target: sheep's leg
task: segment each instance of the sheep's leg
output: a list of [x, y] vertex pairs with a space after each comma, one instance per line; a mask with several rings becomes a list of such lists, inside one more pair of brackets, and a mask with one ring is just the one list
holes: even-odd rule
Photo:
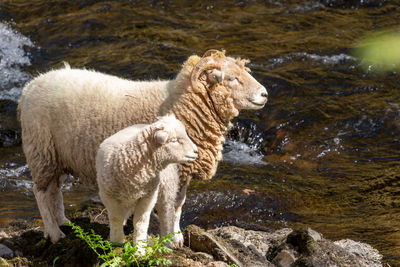
[[[58, 179], [52, 179], [45, 190], [40, 190], [38, 186], [35, 182], [33, 189], [34, 194], [36, 198], [38, 207], [45, 227], [45, 237], [49, 237], [53, 243], [57, 242], [59, 239], [65, 237], [64, 233], [60, 230], [59, 226], [68, 219], [65, 218], [64, 211], [63, 200], [60, 183]], [[63, 178], [59, 179], [63, 181]]]
[[129, 208], [128, 208], [123, 205], [118, 201], [114, 199], [108, 198], [101, 194], [101, 198], [103, 203], [107, 209], [109, 219], [110, 229], [110, 240], [113, 242], [123, 243], [124, 239], [123, 224], [128, 212], [129, 212]]
[[51, 133], [45, 125], [38, 124], [38, 121], [28, 117], [29, 113], [25, 114], [21, 113], [21, 121], [23, 148], [32, 176], [34, 183], [33, 190], [42, 219], [45, 227], [44, 232], [45, 236], [50, 238], [53, 243], [57, 242], [61, 238], [65, 236], [59, 228], [59, 225], [63, 223], [66, 219], [64, 213], [63, 199], [60, 187], [64, 179], [58, 165], [57, 155]]
[[135, 207], [133, 222], [134, 230], [134, 241], [138, 246], [138, 253], [141, 255], [145, 255], [145, 248], [142, 246], [147, 243], [147, 239], [150, 216], [153, 209], [157, 200], [158, 192], [158, 187], [147, 196], [139, 199]]
[[54, 195], [56, 196], [53, 203], [54, 207], [55, 215], [57, 222], [59, 226], [63, 225], [64, 223], [70, 221], [66, 218], [65, 213], [63, 199], [63, 195], [61, 189], [62, 185], [65, 180], [67, 176], [66, 174], [60, 176], [57, 190], [55, 190]]
[[[156, 208], [158, 216], [159, 221], [160, 233], [161, 236], [165, 236], [168, 234], [174, 234], [174, 222], [175, 206], [176, 196], [179, 185], [179, 178], [177, 166], [173, 164], [171, 164], [160, 173], [160, 186]], [[173, 247], [174, 244], [167, 244], [168, 246]]]
[[180, 188], [179, 192], [178, 192], [175, 204], [175, 208], [173, 230], [175, 234], [174, 242], [174, 246], [177, 247], [183, 247], [184, 240], [183, 235], [181, 231], [180, 225], [180, 221], [182, 212], [182, 208], [185, 202], [186, 198], [187, 187], [189, 183], [188, 181], [187, 184], [186, 184]]

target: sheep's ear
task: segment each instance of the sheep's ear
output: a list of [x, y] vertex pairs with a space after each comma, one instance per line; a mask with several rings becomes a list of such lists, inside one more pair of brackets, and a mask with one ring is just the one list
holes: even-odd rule
[[168, 138], [168, 133], [166, 131], [162, 130], [158, 130], [155, 134], [155, 139], [158, 144], [162, 144], [161, 145], [166, 143]]
[[204, 58], [206, 57], [213, 56], [213, 54], [217, 54], [219, 51], [215, 49], [211, 49], [207, 51], [203, 54], [202, 58], [203, 57]]
[[209, 75], [211, 75], [211, 81], [213, 81], [215, 83], [221, 83], [223, 81], [224, 77], [224, 73], [221, 71], [217, 69], [213, 69]]
[[225, 50], [220, 51], [215, 49], [211, 49], [207, 51], [203, 54], [202, 58], [213, 56], [221, 57], [225, 57]]

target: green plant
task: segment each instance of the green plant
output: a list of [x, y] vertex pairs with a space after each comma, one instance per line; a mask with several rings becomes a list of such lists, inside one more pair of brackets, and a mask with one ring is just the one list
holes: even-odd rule
[[[104, 263], [100, 267], [111, 266], [111, 267], [118, 266], [159, 266], [161, 263], [165, 265], [171, 264], [171, 261], [160, 256], [163, 254], [171, 251], [165, 244], [173, 241], [173, 233], [159, 239], [157, 237], [151, 238], [149, 243], [141, 241], [146, 252], [144, 256], [138, 256], [138, 248], [137, 244], [132, 244], [130, 241], [123, 244], [110, 242], [104, 239], [99, 235], [94, 232], [92, 228], [89, 233], [85, 232], [82, 228], [68, 221], [66, 225], [70, 226], [77, 237], [85, 241], [88, 245]], [[117, 249], [118, 247], [122, 247], [122, 251]]]
[[171, 264], [171, 261], [167, 259], [163, 258], [157, 258], [157, 255], [171, 252], [171, 249], [164, 245], [167, 243], [169, 243], [173, 241], [174, 234], [168, 234], [167, 236], [161, 237], [161, 240], [156, 237], [150, 238], [151, 245], [146, 244], [145, 246], [144, 246], [146, 250], [146, 253], [143, 259], [148, 262], [148, 266], [158, 265], [162, 264], [166, 265]]
[[56, 256], [53, 260], [53, 267], [55, 266], [55, 264], [60, 257], [61, 256]]

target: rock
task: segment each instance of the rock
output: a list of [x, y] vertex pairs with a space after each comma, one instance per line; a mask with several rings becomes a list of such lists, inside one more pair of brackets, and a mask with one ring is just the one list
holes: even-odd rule
[[312, 241], [318, 241], [322, 240], [322, 235], [316, 231], [310, 228], [307, 228], [307, 232], [309, 236], [314, 240]]
[[[369, 266], [376, 267], [381, 266], [382, 257], [377, 250], [366, 244], [346, 239], [334, 242], [326, 239], [319, 233], [309, 228], [297, 230], [287, 229], [274, 230], [262, 229], [262, 231], [248, 230], [239, 227], [229, 226], [206, 231], [194, 225], [189, 225], [185, 231], [185, 246], [165, 255], [166, 258], [172, 261], [172, 266], [183, 267], [226, 267], [233, 264], [245, 267], [261, 267], [276, 266], [280, 267], [293, 266], [316, 266], [320, 267], [331, 266]], [[9, 260], [9, 256], [2, 256], [7, 264], [19, 262], [16, 266], [46, 266], [51, 265], [55, 257], [59, 257], [57, 264], [61, 266], [67, 264], [71, 266], [79, 265], [92, 266], [98, 263], [97, 255], [66, 226], [61, 227], [67, 236], [59, 242], [54, 244], [44, 238], [43, 233], [27, 223], [13, 222], [14, 230], [10, 237], [0, 239], [1, 246], [18, 257]], [[86, 231], [93, 229], [105, 239], [109, 231], [106, 225], [91, 222], [89, 218], [77, 216], [72, 220]]]
[[15, 251], [14, 252], [16, 257], [22, 257], [23, 255], [23, 253], [21, 251], [17, 250]]
[[279, 267], [282, 267], [289, 266], [295, 262], [296, 261], [296, 257], [294, 255], [292, 251], [284, 249], [285, 250], [280, 251], [277, 256], [276, 256], [272, 262], [274, 264]]
[[194, 225], [189, 225], [185, 230], [185, 243], [188, 247], [197, 252], [204, 252], [212, 255], [215, 259], [219, 260], [240, 266], [244, 266], [235, 256], [231, 251], [228, 245], [221, 239], [217, 237], [212, 234], [207, 232], [199, 227]]
[[375, 267], [382, 266], [382, 256], [378, 251], [368, 244], [357, 242], [349, 239], [346, 239], [342, 240], [336, 241], [333, 243], [341, 247], [347, 251], [347, 252], [351, 253], [360, 258], [360, 261], [367, 266]]
[[9, 248], [5, 245], [4, 244], [0, 244], [0, 257], [4, 258], [9, 259], [13, 257], [14, 257], [14, 252]]
[[13, 247], [14, 243], [13, 241], [7, 238], [5, 238], [1, 240], [1, 243], [6, 246], [9, 247]]
[[[371, 246], [364, 244], [362, 244], [367, 246], [359, 246], [366, 249], [364, 254], [363, 250], [357, 249], [358, 253], [352, 253], [351, 250], [357, 246], [352, 242], [338, 242], [343, 246], [340, 246], [329, 240], [323, 238], [321, 234], [311, 229], [300, 229], [292, 232], [286, 237], [286, 241], [277, 246], [271, 248], [266, 257], [278, 266], [289, 266], [284, 264], [286, 264], [294, 259], [290, 266], [316, 266], [314, 267], [326, 266], [382, 266], [380, 262], [381, 256], [379, 257], [375, 254], [373, 250], [367, 250]], [[376, 261], [367, 260], [365, 259], [375, 259]], [[376, 263], [376, 265], [371, 265], [371, 262]]]
[[270, 230], [268, 232], [262, 231], [247, 230], [237, 227], [231, 226], [213, 229], [208, 231], [222, 238], [231, 244], [233, 247], [240, 246], [248, 248], [252, 254], [253, 257], [257, 258], [261, 257], [265, 258], [266, 255], [271, 246], [275, 246], [283, 242], [286, 237], [293, 230], [289, 228], [285, 228], [278, 230], [274, 231]]
[[9, 234], [8, 234], [4, 231], [0, 231], [0, 238], [8, 238], [9, 236]]
[[230, 266], [226, 263], [221, 261], [215, 261], [217, 262], [212, 262], [206, 265], [206, 267], [228, 267]]
[[199, 260], [206, 259], [210, 260], [214, 260], [213, 256], [209, 254], [202, 252], [197, 252], [192, 255], [196, 258], [195, 259]]

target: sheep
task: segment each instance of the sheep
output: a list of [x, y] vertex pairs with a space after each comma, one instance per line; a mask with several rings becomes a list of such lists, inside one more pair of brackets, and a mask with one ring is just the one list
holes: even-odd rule
[[[188, 135], [197, 146], [199, 151], [197, 160], [175, 166], [171, 164], [160, 173], [161, 181], [158, 199], [156, 206], [159, 218], [161, 235], [180, 232], [179, 222], [186, 195], [187, 186], [192, 178], [209, 179], [213, 176], [222, 157], [222, 146], [231, 119], [244, 109], [255, 110], [263, 108], [269, 98], [266, 89], [249, 74], [250, 70], [244, 65], [250, 61], [225, 56], [225, 51], [209, 50], [201, 57], [194, 55], [189, 57], [174, 80], [132, 81], [88, 70], [72, 69], [67, 66], [63, 69], [53, 70], [39, 76], [25, 86], [18, 104], [18, 116], [21, 123], [23, 147], [27, 162], [30, 168], [34, 184], [33, 189], [44, 225], [44, 232], [54, 243], [64, 236], [59, 228], [67, 219], [64, 214], [63, 198], [60, 188], [67, 174], [79, 177], [82, 183], [94, 185], [96, 181], [95, 160], [97, 148], [104, 139], [129, 125], [154, 122], [158, 116], [172, 113], [185, 125]], [[183, 246], [183, 234], [177, 234], [174, 241], [174, 246]]]
[[97, 181], [101, 200], [107, 209], [110, 223], [110, 241], [124, 243], [123, 223], [134, 212], [134, 230], [133, 241], [139, 245], [139, 252], [143, 255], [144, 249], [139, 241], [146, 240], [150, 215], [157, 199], [160, 180], [159, 174], [168, 164], [190, 162], [197, 158], [197, 148], [187, 135], [184, 125], [172, 115], [168, 115], [161, 118], [155, 123], [148, 125], [139, 124], [128, 127], [105, 139], [100, 145], [96, 158]]

